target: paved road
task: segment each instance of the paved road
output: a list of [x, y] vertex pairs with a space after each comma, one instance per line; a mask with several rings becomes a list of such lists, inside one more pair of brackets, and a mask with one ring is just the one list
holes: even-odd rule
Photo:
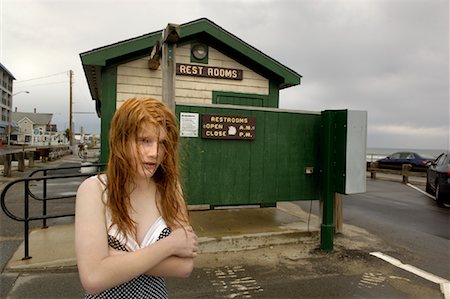
[[[450, 280], [450, 208], [438, 207], [433, 199], [407, 185], [395, 182], [380, 180], [368, 180], [367, 185], [367, 193], [344, 196], [344, 223], [351, 224], [365, 229], [384, 240], [395, 249], [390, 255], [412, 265], [446, 279]], [[297, 203], [305, 209], [309, 209], [309, 202]], [[318, 210], [318, 204], [314, 202], [312, 207], [315, 214]], [[424, 189], [424, 185], [416, 185], [420, 189]]]
[[408, 186], [402, 184], [395, 186], [388, 182], [380, 181], [370, 182], [368, 192], [360, 196], [348, 196], [345, 201], [346, 222], [368, 229], [371, 232], [381, 237], [388, 243], [404, 249], [410, 254], [405, 257], [405, 261], [427, 271], [450, 280], [450, 208], [438, 207], [434, 200]]
[[[406, 185], [396, 182], [381, 180], [368, 180], [367, 185], [367, 192], [363, 194], [350, 195], [344, 196], [343, 206], [344, 214], [344, 223], [355, 225], [365, 229], [386, 242], [390, 248], [382, 250], [393, 257], [401, 260], [404, 264], [408, 264], [450, 281], [450, 208], [438, 207], [433, 199], [423, 193], [425, 185], [418, 182], [413, 185]], [[318, 203], [313, 203], [312, 209], [313, 213], [318, 213]], [[309, 208], [311, 204], [304, 202], [299, 202], [298, 204], [304, 208]]]

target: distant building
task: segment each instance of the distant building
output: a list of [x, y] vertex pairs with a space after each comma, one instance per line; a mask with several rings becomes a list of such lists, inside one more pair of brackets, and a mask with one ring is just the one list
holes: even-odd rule
[[76, 133], [75, 133], [74, 133], [73, 137], [76, 144], [80, 144], [83, 143], [87, 145], [89, 149], [90, 148], [98, 148], [100, 145], [100, 136], [97, 134]]
[[51, 124], [53, 114], [49, 113], [40, 113], [12, 112], [12, 121], [11, 144], [22, 144], [34, 146], [55, 145], [67, 143], [67, 140], [62, 132], [58, 132], [55, 124]]
[[0, 95], [1, 99], [0, 106], [1, 113], [0, 126], [0, 145], [8, 142], [9, 130], [11, 123], [12, 101], [13, 81], [15, 78], [9, 70], [4, 66], [0, 62]]

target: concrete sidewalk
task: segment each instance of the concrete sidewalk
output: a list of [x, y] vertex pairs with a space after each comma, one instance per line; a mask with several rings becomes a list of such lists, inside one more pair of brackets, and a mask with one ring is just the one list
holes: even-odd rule
[[[317, 217], [309, 217], [299, 206], [289, 203], [279, 203], [276, 208], [239, 208], [208, 210], [194, 210], [190, 212], [193, 226], [199, 237], [200, 253], [207, 253], [237, 251], [269, 246], [301, 242], [303, 238], [318, 235], [320, 226]], [[24, 253], [24, 242], [20, 245], [6, 266], [5, 271], [12, 272], [21, 271], [28, 272], [32, 271], [72, 269], [76, 269], [76, 262], [74, 246], [74, 224], [65, 224], [42, 229], [34, 229], [29, 235], [29, 252], [32, 259], [22, 260]], [[312, 219], [311, 224], [307, 222], [308, 218]]]
[[[305, 212], [297, 205], [287, 202], [279, 202], [276, 208], [258, 208], [246, 207], [210, 210], [200, 210], [198, 206], [191, 207], [190, 215], [194, 229], [199, 236], [200, 252], [205, 253], [226, 252], [252, 249], [269, 246], [302, 242], [304, 238], [318, 236], [320, 231], [320, 222], [318, 218]], [[33, 258], [25, 260], [21, 260], [24, 256], [24, 242], [21, 243], [5, 267], [4, 272], [22, 272], [46, 270], [52, 271], [66, 269], [76, 269], [76, 262], [74, 246], [74, 224], [64, 224], [50, 227], [46, 229], [33, 229], [29, 235], [29, 255]], [[399, 176], [385, 175], [380, 175], [379, 179], [397, 181]], [[424, 183], [424, 178], [417, 178], [417, 183]], [[62, 160], [70, 160], [74, 157], [68, 156]]]
[[[190, 215], [194, 229], [199, 236], [200, 252], [206, 253], [237, 251], [275, 245], [295, 243], [301, 242], [303, 238], [318, 236], [320, 229], [320, 222], [318, 218], [305, 212], [297, 205], [287, 202], [281, 202], [274, 208], [255, 208], [247, 207], [211, 210], [199, 210], [200, 207], [191, 207]], [[25, 260], [21, 260], [24, 256], [24, 246], [23, 241], [19, 246], [3, 270], [9, 272], [22, 272], [46, 270], [76, 269], [76, 262], [74, 246], [74, 224], [64, 224], [50, 227], [46, 229], [33, 229], [29, 235], [29, 255], [33, 258]], [[46, 163], [48, 167], [65, 162], [80, 162], [79, 158], [73, 155], [62, 157], [57, 163]], [[396, 181], [401, 180], [401, 176], [379, 174], [378, 179]], [[424, 185], [424, 178], [412, 178], [418, 183]], [[2, 183], [6, 183], [14, 178], [3, 178]], [[24, 173], [15, 173], [19, 175]]]

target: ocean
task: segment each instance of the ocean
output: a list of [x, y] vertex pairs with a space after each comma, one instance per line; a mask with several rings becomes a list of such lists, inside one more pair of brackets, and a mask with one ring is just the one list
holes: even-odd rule
[[390, 148], [367, 148], [366, 155], [366, 159], [368, 162], [372, 162], [386, 157], [396, 152], [406, 151], [409, 152], [414, 152], [424, 156], [425, 157], [435, 158], [445, 151], [442, 148], [441, 150], [437, 149], [412, 149]]

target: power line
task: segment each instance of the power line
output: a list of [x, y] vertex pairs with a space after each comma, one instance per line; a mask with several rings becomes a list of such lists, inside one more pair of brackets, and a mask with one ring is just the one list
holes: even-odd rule
[[61, 72], [57, 73], [44, 76], [32, 78], [24, 80], [19, 80], [14, 83], [15, 84], [20, 84], [24, 82], [35, 80], [43, 79], [59, 75], [64, 74], [66, 74], [70, 71], [63, 71], [65, 72]]
[[70, 82], [68, 81], [60, 81], [56, 82], [53, 82], [43, 83], [28, 85], [21, 86], [21, 88], [30, 87], [40, 86], [51, 85], [66, 83]]

